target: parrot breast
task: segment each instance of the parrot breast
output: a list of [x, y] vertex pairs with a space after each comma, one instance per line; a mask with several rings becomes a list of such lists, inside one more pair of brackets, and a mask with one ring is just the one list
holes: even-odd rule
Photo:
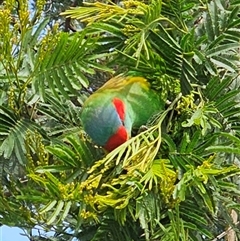
[[96, 144], [104, 147], [107, 151], [111, 151], [129, 139], [130, 133], [125, 127], [126, 107], [120, 96], [116, 97], [112, 95], [104, 93], [97, 93], [91, 95], [84, 105], [81, 115], [82, 123], [83, 127], [86, 132]]
[[128, 140], [128, 134], [125, 127], [124, 126], [120, 126], [116, 133], [112, 136], [110, 137], [108, 141], [104, 147], [107, 151], [111, 151], [113, 150]]

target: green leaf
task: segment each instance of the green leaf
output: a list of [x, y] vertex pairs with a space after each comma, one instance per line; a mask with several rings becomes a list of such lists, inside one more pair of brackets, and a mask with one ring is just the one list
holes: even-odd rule
[[56, 219], [57, 217], [60, 213], [61, 212], [64, 205], [64, 201], [58, 201], [57, 204], [57, 206], [51, 216], [49, 217], [47, 221], [47, 225], [49, 225], [53, 223]]
[[231, 72], [236, 72], [237, 70], [237, 65], [228, 60], [227, 59], [220, 56], [214, 56], [209, 59], [217, 66], [217, 67], [222, 68]]
[[225, 53], [223, 52], [228, 52], [230, 50], [238, 49], [239, 47], [239, 43], [228, 43], [230, 44], [226, 44], [214, 47], [215, 48], [212, 48], [206, 52], [207, 57], [211, 57], [217, 55]]
[[76, 167], [78, 164], [78, 162], [74, 152], [65, 146], [61, 146], [60, 145], [56, 146], [52, 146], [54, 147], [48, 146], [47, 149], [49, 152], [57, 157], [67, 165], [69, 165], [73, 167]]
[[206, 149], [209, 153], [213, 153], [216, 152], [216, 153], [220, 152], [227, 153], [240, 154], [240, 149], [235, 147], [222, 146], [220, 145], [218, 146], [211, 146], [206, 148]]
[[52, 210], [52, 208], [58, 203], [56, 202], [58, 201], [54, 200], [50, 202], [49, 203], [39, 210], [39, 213], [43, 214], [44, 213], [50, 211], [48, 210]]

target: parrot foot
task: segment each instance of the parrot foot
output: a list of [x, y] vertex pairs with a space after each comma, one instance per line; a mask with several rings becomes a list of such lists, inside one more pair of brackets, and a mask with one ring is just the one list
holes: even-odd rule
[[138, 134], [149, 129], [148, 128], [146, 125], [143, 125], [139, 128], [138, 133]]

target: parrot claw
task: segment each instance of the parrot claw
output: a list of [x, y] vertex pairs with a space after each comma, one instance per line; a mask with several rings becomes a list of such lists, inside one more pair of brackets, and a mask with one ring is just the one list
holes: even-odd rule
[[167, 106], [171, 105], [172, 102], [168, 100], [166, 100], [166, 105], [169, 105]]
[[143, 125], [139, 128], [138, 133], [138, 134], [149, 129], [148, 128], [146, 125]]

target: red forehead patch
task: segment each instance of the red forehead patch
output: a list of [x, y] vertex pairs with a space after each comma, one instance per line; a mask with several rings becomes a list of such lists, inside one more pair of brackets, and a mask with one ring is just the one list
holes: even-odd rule
[[124, 121], [125, 115], [125, 106], [122, 100], [117, 98], [114, 98], [113, 101], [113, 103], [119, 116], [122, 121]]

